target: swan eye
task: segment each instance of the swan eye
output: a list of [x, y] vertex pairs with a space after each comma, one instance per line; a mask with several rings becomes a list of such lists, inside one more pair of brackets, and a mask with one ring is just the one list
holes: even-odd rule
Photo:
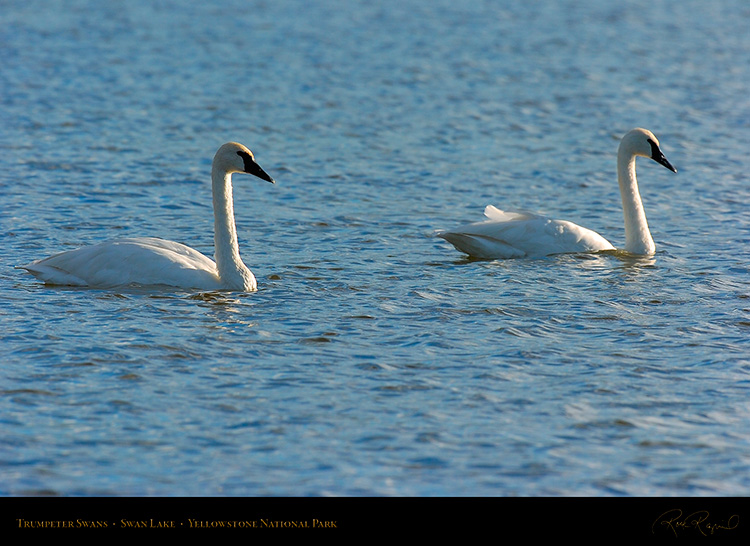
[[243, 151], [237, 151], [236, 153], [244, 160], [244, 172], [255, 176], [272, 183], [275, 183], [272, 177], [265, 172], [256, 162], [250, 153]]
[[245, 171], [248, 172], [252, 166], [255, 162], [251, 155], [244, 151], [236, 151], [237, 155], [243, 159]]
[[655, 159], [662, 156], [663, 155], [659, 147], [653, 140], [649, 138], [647, 141], [650, 144], [651, 148], [651, 157]]

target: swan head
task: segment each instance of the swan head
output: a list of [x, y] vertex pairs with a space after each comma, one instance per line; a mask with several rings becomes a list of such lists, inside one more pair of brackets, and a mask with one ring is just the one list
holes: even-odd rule
[[627, 150], [629, 154], [646, 157], [650, 158], [673, 172], [677, 172], [676, 168], [669, 162], [659, 147], [659, 141], [651, 131], [639, 127], [628, 132], [623, 138], [620, 145], [623, 149]]
[[228, 142], [220, 147], [216, 153], [213, 162], [213, 168], [218, 169], [226, 173], [244, 173], [253, 175], [268, 182], [275, 183], [274, 179], [264, 171], [256, 161], [251, 151], [242, 144], [234, 142]]

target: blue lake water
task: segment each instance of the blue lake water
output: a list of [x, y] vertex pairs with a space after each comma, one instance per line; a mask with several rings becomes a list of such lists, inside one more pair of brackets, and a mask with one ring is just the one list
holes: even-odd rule
[[[0, 495], [377, 496], [657, 496], [746, 495], [750, 493], [750, 65], [750, 9], [745, 0], [591, 1], [324, 1], [123, 2], [29, 0], [4, 2], [0, 15], [0, 431]], [[46, 286], [14, 266], [64, 250], [120, 236], [160, 235], [213, 255], [210, 162], [218, 146], [231, 139], [248, 145], [277, 185], [235, 177], [235, 209], [243, 258], [259, 280], [255, 294], [141, 289], [103, 290]], [[678, 174], [640, 158], [637, 175], [658, 253], [650, 259], [607, 254], [499, 261], [469, 261], [433, 233], [481, 218], [485, 204], [531, 209], [580, 223], [623, 246], [624, 232], [614, 164], [619, 137], [636, 125], [653, 130]]]

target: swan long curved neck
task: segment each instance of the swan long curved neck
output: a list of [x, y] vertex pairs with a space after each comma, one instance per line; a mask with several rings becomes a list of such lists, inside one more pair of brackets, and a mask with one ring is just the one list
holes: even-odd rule
[[232, 174], [214, 165], [212, 171], [212, 185], [213, 203], [215, 224], [214, 228], [215, 260], [220, 278], [225, 279], [241, 274], [246, 268], [240, 257], [233, 207]]
[[626, 146], [621, 146], [618, 152], [617, 166], [618, 174], [618, 181], [621, 195], [624, 218], [626, 240], [625, 249], [629, 253], [645, 255], [654, 253], [655, 247], [652, 237], [650, 233], [637, 182], [635, 169], [636, 155]]

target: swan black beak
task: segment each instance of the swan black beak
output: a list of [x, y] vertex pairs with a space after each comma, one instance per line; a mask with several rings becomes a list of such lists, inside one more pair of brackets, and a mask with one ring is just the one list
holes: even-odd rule
[[670, 163], [664, 155], [660, 152], [659, 156], [657, 157], [652, 156], [652, 159], [670, 170], [675, 173], [677, 172], [676, 168]]
[[275, 180], [262, 169], [254, 159], [252, 155], [244, 151], [238, 151], [237, 154], [243, 159], [244, 165], [244, 173], [250, 174], [269, 182], [275, 184]]
[[675, 173], [677, 172], [676, 168], [669, 162], [659, 147], [653, 141], [649, 139], [648, 141], [651, 146], [652, 152], [651, 159], [662, 165], [670, 170]]
[[275, 180], [269, 175], [254, 161], [245, 161], [245, 173], [250, 174], [269, 182], [275, 185]]

